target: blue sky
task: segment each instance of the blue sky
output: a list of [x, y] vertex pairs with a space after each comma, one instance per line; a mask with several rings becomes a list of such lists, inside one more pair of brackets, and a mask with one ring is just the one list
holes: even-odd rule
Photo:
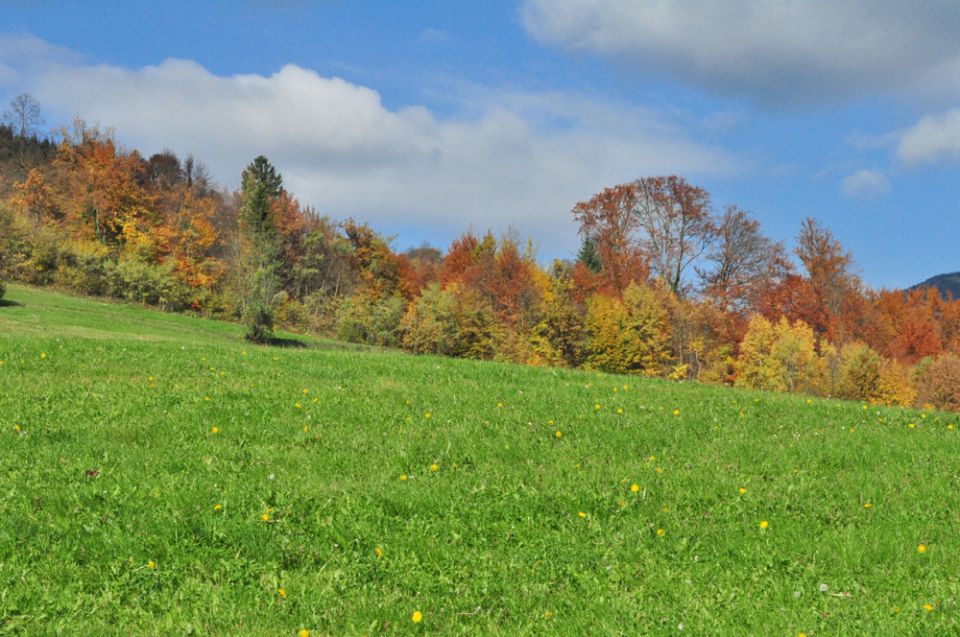
[[756, 214], [770, 235], [791, 244], [803, 218], [812, 215], [829, 226], [853, 254], [866, 281], [873, 286], [901, 287], [942, 272], [959, 270], [960, 185], [956, 178], [960, 144], [960, 5], [934, 0], [866, 3], [844, 0], [789, 2], [630, 0], [537, 0], [473, 2], [304, 2], [189, 3], [23, 2], [0, 5], [0, 100], [28, 91], [40, 101], [48, 126], [65, 124], [74, 116], [115, 128], [120, 142], [149, 154], [166, 148], [197, 155], [224, 186], [235, 187], [242, 167], [259, 152], [271, 157], [300, 201], [336, 217], [355, 216], [394, 236], [398, 248], [428, 241], [444, 247], [464, 229], [507, 231], [535, 239], [542, 259], [573, 256], [579, 242], [568, 210], [601, 188], [646, 175], [679, 173], [710, 191], [717, 210], [734, 203]]

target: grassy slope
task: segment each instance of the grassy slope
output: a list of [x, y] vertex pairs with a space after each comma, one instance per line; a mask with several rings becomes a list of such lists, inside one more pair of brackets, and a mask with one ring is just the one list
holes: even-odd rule
[[[248, 347], [233, 325], [157, 313], [11, 286], [8, 297], [23, 304], [0, 309], [0, 634], [293, 635], [303, 626], [318, 634], [615, 634], [770, 635], [957, 634], [960, 630], [960, 505], [960, 433], [955, 416], [870, 408], [855, 404], [576, 372], [334, 349], [318, 341], [303, 349]], [[421, 625], [410, 622], [415, 609], [424, 613]]]

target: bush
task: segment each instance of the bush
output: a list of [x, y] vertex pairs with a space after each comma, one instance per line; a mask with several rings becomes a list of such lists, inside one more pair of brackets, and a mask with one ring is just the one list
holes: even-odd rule
[[112, 296], [172, 311], [181, 311], [190, 307], [191, 295], [190, 290], [174, 275], [172, 263], [158, 265], [134, 260], [121, 259], [109, 272], [109, 291]]
[[879, 392], [881, 367], [883, 362], [879, 354], [863, 343], [854, 343], [843, 348], [840, 357], [840, 366], [836, 386], [837, 397], [854, 400], [873, 400]]
[[399, 296], [372, 299], [366, 294], [360, 293], [343, 301], [338, 312], [338, 337], [346, 341], [394, 348], [400, 344], [400, 323], [406, 309], [406, 302]]
[[5, 285], [3, 281], [0, 281], [0, 300], [2, 300], [5, 294]]
[[403, 347], [412, 352], [420, 354], [426, 353], [451, 356], [459, 350], [458, 337], [458, 327], [456, 317], [456, 300], [454, 296], [441, 288], [438, 283], [431, 283], [423, 291], [420, 297], [408, 309], [400, 323]]
[[922, 405], [928, 405], [941, 409], [960, 411], [960, 357], [950, 352], [942, 355], [935, 360], [925, 359], [919, 363], [914, 373], [918, 402]]

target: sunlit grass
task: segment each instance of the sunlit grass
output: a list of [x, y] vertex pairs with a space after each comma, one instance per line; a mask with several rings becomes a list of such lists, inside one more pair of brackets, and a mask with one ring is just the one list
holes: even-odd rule
[[0, 635], [286, 635], [437, 634], [944, 635], [960, 633], [959, 441], [956, 416], [587, 373], [340, 349], [310, 340], [304, 348], [258, 348], [243, 343], [237, 326], [76, 299], [11, 285], [7, 297], [22, 304], [0, 309]]

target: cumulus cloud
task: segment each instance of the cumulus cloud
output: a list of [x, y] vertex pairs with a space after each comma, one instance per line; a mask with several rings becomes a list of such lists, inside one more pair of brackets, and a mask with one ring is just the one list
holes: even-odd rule
[[897, 149], [897, 154], [900, 159], [908, 163], [913, 164], [960, 157], [960, 109], [955, 108], [941, 114], [929, 115], [922, 118], [913, 126], [907, 130], [901, 135]]
[[891, 188], [890, 182], [881, 171], [874, 169], [860, 169], [844, 178], [841, 185], [841, 193], [848, 198], [863, 201], [873, 199], [888, 194]]
[[[208, 164], [217, 180], [234, 187], [244, 166], [257, 154], [265, 154], [278, 166], [289, 189], [305, 203], [337, 217], [354, 216], [382, 227], [426, 228], [449, 237], [471, 225], [479, 231], [512, 229], [534, 238], [550, 255], [570, 252], [577, 242], [569, 211], [573, 204], [606, 186], [643, 175], [677, 172], [699, 174], [730, 170], [735, 161], [721, 150], [692, 141], [682, 130], [657, 113], [575, 94], [543, 94], [462, 88], [456, 98], [458, 115], [440, 117], [421, 104], [391, 110], [374, 89], [289, 64], [271, 75], [215, 75], [194, 61], [170, 59], [154, 66], [131, 69], [67, 59], [31, 61], [30, 72], [19, 73], [16, 89], [32, 92], [47, 112], [62, 118], [77, 114], [89, 121], [116, 128], [120, 140], [149, 154], [168, 147], [182, 155], [192, 152]], [[7, 60], [0, 46], [0, 64], [23, 68], [23, 59]]]
[[956, 90], [960, 67], [960, 4], [938, 0], [878, 0], [866, 3], [859, 0], [774, 0], [762, 2], [747, 0], [525, 0], [520, 13], [527, 31], [539, 40], [573, 50], [600, 54], [621, 60], [631, 69], [658, 70], [722, 93], [742, 95], [761, 101], [838, 99], [874, 92], [897, 92], [922, 86], [927, 90]]

